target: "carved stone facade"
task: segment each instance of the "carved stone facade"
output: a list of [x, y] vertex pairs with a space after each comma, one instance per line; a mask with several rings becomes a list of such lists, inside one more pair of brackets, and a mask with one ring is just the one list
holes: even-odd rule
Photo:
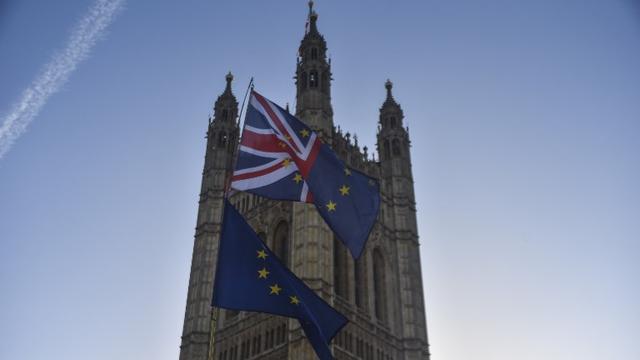
[[[382, 202], [379, 217], [360, 259], [355, 262], [344, 246], [339, 242], [312, 205], [292, 202], [273, 201], [246, 193], [237, 193], [230, 199], [259, 235], [290, 269], [339, 311], [349, 318], [350, 322], [332, 341], [335, 359], [405, 360], [429, 359], [415, 204], [408, 129], [403, 127], [403, 111], [392, 95], [392, 83], [386, 81], [387, 96], [380, 110], [377, 141], [378, 160], [369, 157], [368, 149], [359, 147], [357, 138], [334, 127], [330, 93], [331, 83], [331, 64], [326, 55], [326, 42], [317, 29], [317, 15], [310, 6], [309, 28], [300, 45], [296, 73], [297, 101], [296, 116], [317, 131], [347, 165], [380, 180]], [[216, 102], [214, 116], [210, 120], [199, 209], [180, 356], [180, 360], [301, 359], [316, 359], [315, 354], [296, 320], [264, 314], [209, 309], [220, 228], [223, 191], [232, 167], [239, 132], [235, 120], [239, 105], [231, 91], [232, 76], [228, 74], [226, 89]]]

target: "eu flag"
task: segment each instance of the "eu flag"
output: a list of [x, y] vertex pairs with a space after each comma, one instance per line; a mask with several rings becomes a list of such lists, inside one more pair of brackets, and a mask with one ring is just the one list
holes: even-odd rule
[[260, 239], [233, 206], [225, 199], [224, 215], [213, 295], [212, 305], [228, 309], [269, 313], [298, 319], [313, 348], [320, 359], [333, 359], [328, 344], [338, 331], [347, 323], [347, 319], [329, 305], [282, 264]]
[[275, 199], [314, 203], [319, 212], [329, 226], [350, 251], [354, 258], [359, 257], [377, 217], [380, 204], [379, 186], [377, 181], [357, 171], [348, 168], [327, 145], [322, 142], [317, 134], [285, 110], [256, 92], [252, 91], [247, 111], [235, 169], [231, 181], [232, 188]]

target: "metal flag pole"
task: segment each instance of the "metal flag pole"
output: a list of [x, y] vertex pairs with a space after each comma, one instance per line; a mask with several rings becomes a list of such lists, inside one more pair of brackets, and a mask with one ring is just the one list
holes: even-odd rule
[[[253, 90], [253, 82], [254, 78], [251, 77], [246, 91], [245, 92], [239, 114], [238, 114], [236, 122], [240, 133], [240, 135], [237, 141], [237, 144], [235, 144], [233, 164], [235, 164], [237, 159], [237, 147], [241, 140], [242, 132], [242, 125], [241, 127], [242, 115], [244, 110], [247, 97], [250, 91]], [[227, 177], [225, 187], [225, 192], [224, 197], [229, 198], [233, 194], [233, 190], [230, 188], [231, 182], [229, 177]]]
[[237, 124], [241, 130], [240, 123], [242, 120], [242, 114], [245, 108], [245, 105], [247, 97], [251, 89], [252, 91], [253, 89], [253, 82], [254, 78], [252, 77], [251, 76], [247, 89], [245, 93], [239, 115], [238, 114]]

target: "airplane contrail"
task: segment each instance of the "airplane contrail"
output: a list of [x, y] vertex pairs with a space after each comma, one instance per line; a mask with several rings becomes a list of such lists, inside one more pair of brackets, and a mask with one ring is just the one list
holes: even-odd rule
[[81, 18], [72, 31], [69, 39], [64, 49], [53, 56], [49, 63], [44, 66], [41, 72], [24, 92], [19, 100], [1, 122], [0, 131], [0, 161], [4, 156], [21, 134], [23, 134], [30, 122], [35, 118], [47, 101], [50, 96], [60, 90], [71, 74], [82, 60], [86, 59], [95, 43], [104, 33], [122, 7], [125, 0], [97, 0], [85, 15]]

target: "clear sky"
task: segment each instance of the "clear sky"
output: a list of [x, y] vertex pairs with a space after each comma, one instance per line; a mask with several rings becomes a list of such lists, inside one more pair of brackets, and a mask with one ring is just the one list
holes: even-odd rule
[[[578, 0], [318, 1], [319, 29], [326, 36], [332, 61], [335, 123], [359, 136], [360, 144], [373, 149], [378, 110], [385, 97], [384, 82], [389, 77], [410, 127], [429, 335], [433, 360], [564, 360], [640, 360], [640, 3], [633, 0]], [[52, 95], [0, 162], [0, 359], [177, 359], [186, 296], [208, 115], [230, 69], [235, 75], [234, 91], [239, 98], [253, 75], [258, 90], [278, 103], [294, 102], [295, 53], [303, 34], [307, 6], [305, 0], [251, 1], [170, 1], [130, 0], [58, 92]], [[64, 49], [76, 24], [83, 18], [95, 0], [0, 0], [0, 121], [6, 118], [55, 53]]]

